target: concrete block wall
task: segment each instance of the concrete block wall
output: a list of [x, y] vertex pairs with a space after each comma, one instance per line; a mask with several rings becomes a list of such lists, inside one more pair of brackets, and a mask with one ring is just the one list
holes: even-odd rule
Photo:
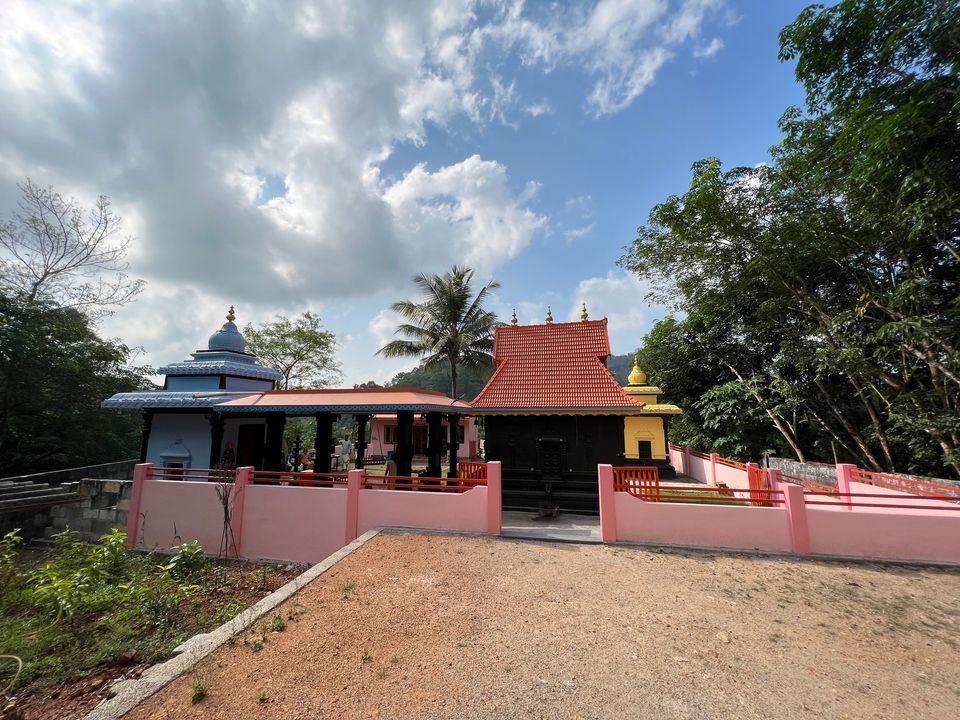
[[70, 485], [76, 487], [81, 500], [77, 503], [54, 506], [48, 510], [44, 536], [48, 537], [67, 528], [77, 531], [84, 540], [95, 541], [102, 535], [116, 527], [126, 529], [132, 484], [132, 480], [101, 479], [84, 479]]

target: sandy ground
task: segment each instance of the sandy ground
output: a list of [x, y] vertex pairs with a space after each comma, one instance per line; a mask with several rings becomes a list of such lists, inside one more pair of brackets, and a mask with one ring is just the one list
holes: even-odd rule
[[[645, 718], [960, 718], [960, 571], [643, 550], [631, 548], [456, 537], [385, 534], [371, 541], [280, 608], [287, 629], [271, 633], [263, 622], [126, 716], [130, 718]], [[206, 690], [206, 698], [194, 705], [190, 699], [197, 684]]]

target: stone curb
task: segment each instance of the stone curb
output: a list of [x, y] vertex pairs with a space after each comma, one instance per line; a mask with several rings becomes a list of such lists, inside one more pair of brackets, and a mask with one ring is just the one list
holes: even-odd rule
[[117, 720], [141, 702], [157, 692], [223, 645], [232, 637], [246, 629], [367, 542], [381, 532], [380, 527], [365, 533], [350, 543], [245, 610], [229, 621], [209, 632], [196, 635], [174, 649], [175, 657], [147, 669], [138, 679], [125, 681], [116, 685], [116, 694], [96, 707], [85, 716], [82, 720]]

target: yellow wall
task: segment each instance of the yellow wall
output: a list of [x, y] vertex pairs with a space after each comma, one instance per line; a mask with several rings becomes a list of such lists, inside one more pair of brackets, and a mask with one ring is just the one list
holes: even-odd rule
[[624, 424], [624, 439], [625, 457], [635, 459], [639, 458], [638, 447], [638, 441], [644, 440], [652, 442], [652, 455], [654, 459], [664, 460], [668, 458], [663, 419], [657, 415], [647, 417], [626, 417]]
[[629, 393], [633, 399], [638, 400], [646, 404], [651, 405], [658, 403], [658, 396], [655, 394], [639, 394]]

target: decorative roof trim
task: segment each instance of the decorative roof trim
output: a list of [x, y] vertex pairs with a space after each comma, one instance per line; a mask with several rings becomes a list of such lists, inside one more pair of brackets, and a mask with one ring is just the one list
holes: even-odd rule
[[394, 404], [389, 405], [304, 405], [300, 406], [286, 405], [220, 405], [212, 407], [215, 412], [228, 413], [253, 413], [282, 412], [288, 415], [307, 414], [322, 412], [330, 412], [339, 414], [360, 413], [392, 413], [404, 411], [419, 412], [438, 412], [463, 415], [474, 414], [472, 408], [454, 405]]
[[211, 408], [219, 403], [253, 394], [258, 391], [243, 391], [233, 392], [227, 391], [205, 394], [192, 391], [136, 391], [125, 393], [119, 393], [101, 402], [101, 407], [115, 409], [188, 408]]
[[237, 377], [278, 381], [283, 377], [278, 371], [262, 365], [225, 360], [199, 360], [175, 362], [158, 369], [158, 374], [177, 376], [201, 376], [227, 374]]
[[474, 408], [472, 415], [488, 415], [492, 416], [507, 415], [616, 415], [639, 416], [646, 414], [642, 405], [634, 405], [630, 406], [567, 407], [504, 408]]

